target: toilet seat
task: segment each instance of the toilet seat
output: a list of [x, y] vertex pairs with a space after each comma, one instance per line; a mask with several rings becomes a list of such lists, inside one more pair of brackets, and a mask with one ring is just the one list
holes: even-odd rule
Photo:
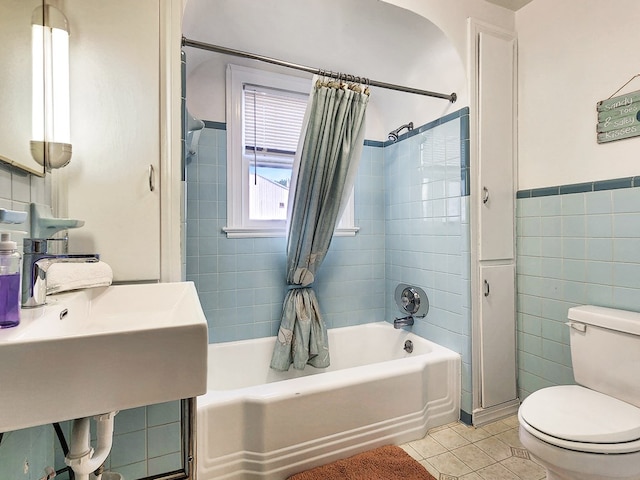
[[534, 392], [522, 404], [518, 414], [522, 427], [536, 437], [550, 444], [580, 452], [615, 454], [640, 452], [640, 408], [596, 391], [576, 385], [567, 385], [546, 388]]

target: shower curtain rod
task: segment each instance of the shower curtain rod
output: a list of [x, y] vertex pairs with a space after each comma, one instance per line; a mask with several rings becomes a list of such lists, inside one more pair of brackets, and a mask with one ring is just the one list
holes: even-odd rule
[[420, 95], [444, 99], [454, 103], [457, 99], [457, 93], [446, 94], [434, 92], [388, 83], [356, 77], [352, 75], [340, 74], [276, 59], [248, 52], [238, 50], [188, 39], [182, 36], [182, 45], [195, 48], [256, 60], [323, 76], [335, 77], [339, 74], [341, 78], [345, 78], [349, 81], [357, 81], [361, 80], [371, 86]]

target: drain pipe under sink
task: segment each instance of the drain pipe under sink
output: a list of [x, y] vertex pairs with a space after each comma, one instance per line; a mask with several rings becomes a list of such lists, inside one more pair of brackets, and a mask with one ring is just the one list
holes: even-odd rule
[[75, 474], [77, 480], [89, 480], [89, 475], [94, 472], [103, 464], [110, 452], [112, 446], [114, 425], [114, 418], [117, 412], [112, 412], [94, 417], [97, 422], [97, 441], [95, 450], [91, 447], [90, 440], [90, 419], [87, 417], [73, 420], [69, 451], [64, 462], [67, 466], [71, 467]]

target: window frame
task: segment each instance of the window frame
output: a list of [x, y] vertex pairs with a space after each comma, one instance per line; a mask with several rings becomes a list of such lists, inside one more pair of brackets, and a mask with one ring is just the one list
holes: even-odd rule
[[[311, 88], [311, 81], [307, 79], [228, 63], [226, 75], [227, 156], [227, 225], [222, 229], [230, 238], [286, 237], [286, 220], [258, 220], [249, 218], [249, 167], [244, 160], [245, 146], [243, 142], [243, 89], [245, 84], [274, 89], [292, 91], [308, 95]], [[341, 236], [354, 236], [359, 229], [355, 224], [353, 191], [334, 235]]]

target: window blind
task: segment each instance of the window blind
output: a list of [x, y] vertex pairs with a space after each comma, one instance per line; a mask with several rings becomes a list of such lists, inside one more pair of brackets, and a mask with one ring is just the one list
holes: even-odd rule
[[243, 136], [246, 153], [253, 152], [254, 148], [261, 154], [284, 154], [293, 155], [297, 147], [308, 99], [308, 95], [245, 84], [243, 88]]

